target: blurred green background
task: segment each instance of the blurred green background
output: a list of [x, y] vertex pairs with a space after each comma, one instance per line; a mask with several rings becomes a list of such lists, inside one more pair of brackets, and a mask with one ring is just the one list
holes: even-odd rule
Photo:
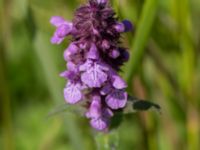
[[[122, 39], [125, 46], [130, 48], [131, 55], [131, 59], [123, 69], [122, 74], [129, 84], [129, 92], [138, 97], [145, 99], [151, 100], [161, 105], [162, 109], [162, 114], [160, 115], [154, 112], [141, 112], [125, 116], [123, 122], [117, 130], [118, 134], [117, 149], [124, 150], [200, 150], [200, 50], [200, 0], [112, 0], [111, 2], [120, 19], [128, 19], [135, 23], [135, 33], [130, 33], [124, 34]], [[66, 81], [59, 77], [59, 73], [65, 69], [65, 63], [63, 59], [63, 52], [66, 47], [67, 43], [57, 46], [50, 44], [50, 38], [55, 30], [49, 23], [50, 16], [59, 15], [63, 16], [67, 19], [72, 19], [75, 8], [86, 0], [0, 0], [0, 149], [5, 150], [90, 150], [97, 149], [94, 138], [97, 133], [92, 130], [88, 124], [88, 120], [72, 113], [60, 113], [51, 117], [47, 117], [48, 113], [54, 108], [64, 104], [62, 92]]]

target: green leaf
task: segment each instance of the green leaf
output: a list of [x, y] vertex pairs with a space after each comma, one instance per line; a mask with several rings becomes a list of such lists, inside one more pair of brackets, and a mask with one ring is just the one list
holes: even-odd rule
[[68, 104], [64, 103], [66, 104], [62, 104], [58, 106], [53, 109], [48, 113], [47, 118], [49, 118], [63, 113], [67, 113], [76, 114], [80, 116], [83, 116], [84, 115], [86, 111], [85, 107], [81, 106], [81, 104], [73, 105]]
[[157, 104], [153, 103], [149, 101], [143, 100], [141, 100], [135, 97], [133, 97], [129, 95], [127, 105], [125, 109], [124, 108], [124, 112], [125, 114], [129, 113], [133, 113], [139, 111], [145, 111], [153, 109], [159, 112], [160, 112], [161, 107]]
[[[122, 121], [123, 117], [123, 114], [127, 114], [132, 113], [139, 111], [145, 111], [149, 110], [154, 109], [159, 112], [160, 112], [161, 107], [157, 104], [153, 103], [149, 101], [143, 100], [141, 100], [135, 97], [133, 97], [129, 95], [126, 107], [122, 110], [117, 110], [116, 109], [115, 114], [111, 121], [111, 128], [115, 128], [115, 127], [119, 126]], [[54, 117], [52, 116], [58, 115], [64, 113], [68, 113], [75, 114], [79, 116], [84, 116], [87, 110], [85, 106], [85, 102], [80, 103], [75, 105], [66, 104], [62, 104], [53, 109], [48, 113], [47, 118]]]

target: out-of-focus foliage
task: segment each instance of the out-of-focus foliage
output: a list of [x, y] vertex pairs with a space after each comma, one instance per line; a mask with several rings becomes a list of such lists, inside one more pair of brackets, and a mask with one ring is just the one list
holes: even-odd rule
[[[145, 112], [127, 115], [117, 130], [118, 134], [115, 145], [121, 150], [130, 150], [134, 149], [139, 150], [200, 150], [200, 94], [198, 90], [200, 89], [200, 17], [200, 0], [112, 0], [111, 2], [121, 20], [127, 18], [135, 23], [135, 33], [129, 33], [124, 35], [122, 39], [125, 46], [130, 48], [131, 56], [130, 62], [124, 68], [122, 74], [129, 83], [129, 92], [138, 97], [150, 100], [161, 105], [162, 109], [161, 115], [154, 112]], [[50, 45], [50, 38], [53, 33], [54, 29], [49, 23], [50, 17], [54, 15], [60, 15], [72, 20], [74, 9], [85, 1], [83, 0], [4, 0], [0, 0], [0, 128], [0, 149], [11, 150], [15, 149], [20, 150], [60, 150], [64, 149], [71, 150], [95, 150], [99, 144], [95, 144], [96, 131], [91, 130], [86, 119], [76, 115], [68, 113], [61, 113], [55, 116], [47, 117], [48, 113], [54, 108], [64, 103], [64, 101], [62, 93], [65, 81], [59, 77], [59, 73], [65, 69], [65, 63], [62, 56], [66, 43], [60, 46]]]

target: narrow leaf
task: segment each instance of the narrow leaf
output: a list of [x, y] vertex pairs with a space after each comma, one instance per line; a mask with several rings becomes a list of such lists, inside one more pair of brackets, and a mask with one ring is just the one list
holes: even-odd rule
[[129, 95], [129, 96], [126, 108], [125, 107], [124, 112], [125, 114], [129, 113], [133, 113], [139, 111], [145, 111], [153, 109], [159, 112], [160, 112], [161, 107], [159, 105], [146, 100], [141, 100], [135, 97], [133, 97]]
[[54, 116], [59, 115], [63, 113], [66, 113], [77, 114], [77, 116], [82, 116], [84, 115], [86, 111], [85, 107], [81, 106], [82, 104], [73, 105], [67, 104], [62, 104], [58, 106], [53, 109], [48, 113], [47, 118], [53, 117]]

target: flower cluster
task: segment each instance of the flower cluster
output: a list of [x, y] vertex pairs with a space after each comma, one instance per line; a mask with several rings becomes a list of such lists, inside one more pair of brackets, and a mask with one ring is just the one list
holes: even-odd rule
[[51, 40], [52, 44], [60, 44], [68, 35], [72, 35], [72, 41], [64, 52], [64, 58], [67, 63], [67, 70], [60, 75], [69, 81], [64, 89], [64, 97], [68, 104], [75, 104], [81, 101], [87, 101], [87, 106], [88, 110], [85, 116], [90, 119], [90, 123], [92, 127], [100, 131], [105, 131], [109, 126], [110, 120], [116, 110], [124, 108], [126, 104], [128, 95], [125, 89], [127, 85], [123, 79], [117, 73], [124, 62], [128, 61], [129, 54], [125, 48], [119, 46], [120, 44], [120, 33], [131, 31], [133, 27], [131, 23], [127, 19], [121, 22], [115, 17], [115, 13], [109, 5], [108, 0], [89, 0], [88, 3], [78, 8], [75, 13], [75, 16], [72, 22], [67, 21], [58, 16], [53, 16], [50, 21], [56, 28], [56, 30]]

